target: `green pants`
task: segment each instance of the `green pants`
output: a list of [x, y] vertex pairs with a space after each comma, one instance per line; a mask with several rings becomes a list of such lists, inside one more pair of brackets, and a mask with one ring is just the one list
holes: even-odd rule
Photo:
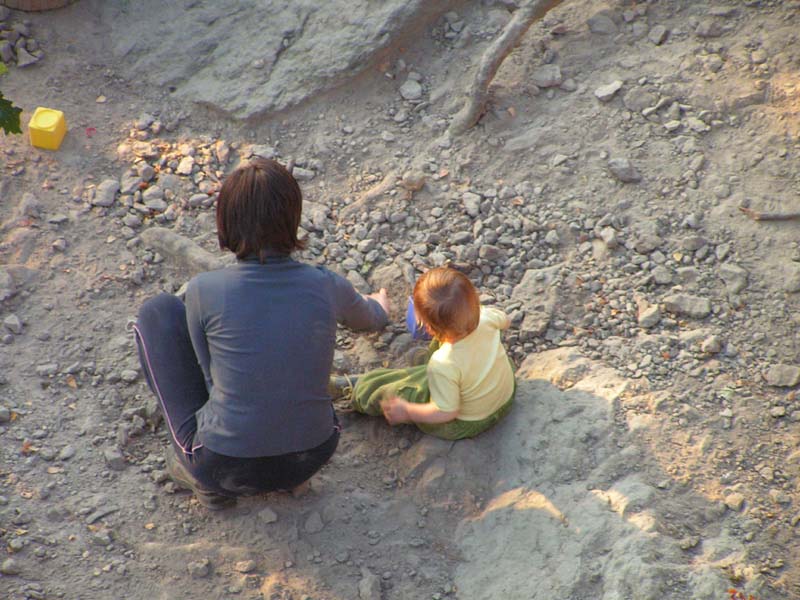
[[[396, 395], [411, 403], [427, 403], [431, 401], [427, 377], [427, 364], [405, 368], [385, 368], [373, 370], [359, 377], [352, 394], [352, 406], [357, 412], [374, 416], [382, 416], [380, 402]], [[414, 423], [418, 428], [428, 434], [447, 440], [454, 440], [473, 437], [490, 428], [507, 414], [511, 408], [516, 389], [516, 385], [509, 400], [496, 411], [484, 419], [477, 421], [454, 420], [449, 422], [436, 424]]]

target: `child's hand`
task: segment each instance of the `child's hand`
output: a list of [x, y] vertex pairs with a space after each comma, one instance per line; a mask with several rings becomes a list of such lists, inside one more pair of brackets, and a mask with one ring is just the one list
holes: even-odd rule
[[407, 402], [401, 398], [395, 396], [381, 402], [381, 407], [385, 418], [390, 425], [393, 425], [410, 422], [406, 408]]

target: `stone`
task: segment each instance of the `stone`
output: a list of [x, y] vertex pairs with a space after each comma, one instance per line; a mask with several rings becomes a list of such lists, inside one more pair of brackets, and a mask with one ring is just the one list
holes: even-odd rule
[[615, 22], [606, 14], [602, 13], [595, 14], [587, 20], [587, 24], [592, 33], [604, 35], [612, 35], [618, 33], [618, 28]]
[[7, 64], [11, 63], [14, 59], [14, 48], [13, 44], [7, 41], [2, 41], [0, 44], [0, 59], [3, 63]]
[[0, 574], [7, 576], [13, 576], [18, 575], [22, 572], [21, 566], [18, 561], [12, 558], [6, 558], [0, 565]]
[[462, 201], [465, 211], [470, 217], [475, 218], [479, 216], [480, 210], [481, 196], [472, 192], [465, 192], [462, 196]]
[[312, 511], [306, 520], [304, 526], [304, 530], [308, 533], [318, 533], [324, 529], [324, 524], [320, 515], [318, 511]]
[[713, 38], [721, 36], [723, 32], [722, 26], [715, 19], [706, 19], [698, 24], [695, 33], [698, 37], [705, 38]]
[[673, 276], [671, 271], [667, 268], [662, 265], [657, 265], [651, 272], [654, 281], [659, 285], [667, 285], [671, 284], [673, 280]]
[[0, 302], [4, 301], [15, 295], [16, 289], [13, 278], [9, 272], [0, 266]]
[[422, 96], [423, 90], [421, 84], [417, 81], [413, 79], [407, 79], [400, 88], [400, 94], [405, 100], [414, 101], [419, 100]]
[[669, 30], [662, 25], [654, 25], [649, 31], [647, 36], [649, 41], [655, 45], [659, 46], [665, 42], [669, 34]]
[[277, 515], [270, 507], [266, 507], [260, 511], [259, 510], [258, 516], [261, 521], [267, 524], [275, 523], [278, 519]]
[[24, 48], [18, 46], [16, 50], [17, 58], [17, 66], [21, 68], [27, 67], [37, 63], [39, 60], [39, 58], [29, 52]]
[[527, 269], [519, 284], [514, 287], [511, 296], [512, 300], [521, 302], [525, 311], [525, 315], [519, 327], [521, 332], [535, 336], [542, 335], [547, 330], [556, 306], [557, 298], [557, 291], [553, 285], [556, 277], [560, 272], [562, 267], [560, 264], [540, 269]]
[[23, 324], [20, 318], [15, 314], [11, 314], [4, 319], [3, 324], [5, 328], [13, 334], [18, 335], [22, 333], [23, 329]]
[[641, 176], [628, 158], [613, 158], [608, 161], [608, 167], [613, 176], [625, 183], [633, 183], [641, 180]]
[[623, 97], [623, 104], [629, 111], [640, 113], [646, 109], [656, 104], [658, 100], [657, 95], [642, 88], [643, 87], [636, 86], [627, 91]]
[[68, 460], [74, 456], [76, 452], [75, 447], [71, 445], [67, 445], [62, 448], [57, 457], [59, 460], [64, 461]]
[[663, 301], [665, 307], [668, 311], [679, 315], [697, 319], [701, 319], [707, 317], [711, 312], [711, 303], [709, 299], [700, 297], [693, 296], [688, 294], [679, 293], [666, 296]]
[[731, 294], [738, 294], [746, 287], [748, 280], [748, 271], [740, 266], [733, 263], [723, 263], [718, 270], [718, 274], [725, 284], [727, 292]]
[[205, 558], [190, 562], [187, 565], [187, 569], [191, 577], [197, 579], [208, 577], [211, 572], [211, 565], [209, 559]]
[[104, 459], [110, 468], [117, 471], [121, 471], [125, 469], [127, 465], [124, 457], [120, 451], [114, 448], [106, 448], [103, 452]]
[[609, 102], [623, 86], [623, 81], [619, 80], [616, 80], [608, 84], [599, 87], [594, 91], [594, 95], [602, 102]]
[[381, 590], [379, 577], [366, 568], [362, 568], [361, 573], [361, 578], [358, 584], [358, 594], [359, 600], [381, 600]]
[[652, 328], [660, 322], [661, 318], [661, 313], [660, 308], [656, 305], [651, 305], [639, 312], [637, 320], [640, 327], [647, 329]]
[[255, 561], [251, 560], [237, 561], [234, 566], [234, 570], [240, 573], [249, 573], [255, 570], [256, 566]]
[[737, 512], [741, 510], [744, 504], [745, 500], [744, 495], [738, 492], [734, 492], [726, 496], [724, 500], [725, 505], [730, 509]]
[[764, 376], [765, 380], [767, 384], [776, 387], [793, 387], [800, 383], [800, 367], [794, 365], [782, 364], [777, 364], [770, 367]]
[[174, 171], [179, 175], [191, 175], [194, 168], [194, 157], [190, 156], [184, 156], [178, 164], [178, 168]]
[[11, 418], [11, 412], [9, 408], [0, 404], [0, 423], [6, 423], [10, 422]]
[[705, 339], [701, 344], [701, 348], [702, 352], [709, 354], [715, 354], [719, 353], [722, 349], [722, 343], [719, 337], [715, 335], [712, 335]]
[[116, 195], [120, 188], [119, 182], [115, 179], [106, 179], [97, 186], [94, 197], [91, 203], [96, 206], [109, 207], [113, 205], [116, 197]]
[[534, 70], [531, 75], [531, 82], [538, 87], [543, 88], [558, 87], [563, 82], [563, 78], [559, 65], [547, 64], [539, 67]]

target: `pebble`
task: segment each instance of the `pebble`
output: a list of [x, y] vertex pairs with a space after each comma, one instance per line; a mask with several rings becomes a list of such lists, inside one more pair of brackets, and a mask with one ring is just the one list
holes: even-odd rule
[[21, 566], [18, 561], [12, 558], [6, 558], [0, 565], [0, 574], [8, 576], [13, 576], [17, 575], [21, 573]]
[[358, 585], [359, 600], [381, 600], [381, 594], [380, 579], [367, 568], [362, 568], [361, 573], [361, 578]]
[[608, 161], [608, 167], [613, 176], [625, 183], [634, 183], [641, 180], [641, 176], [628, 158], [613, 158]]
[[656, 305], [651, 305], [640, 312], [638, 316], [638, 324], [643, 328], [648, 329], [657, 325], [661, 319], [661, 313], [660, 308]]
[[324, 524], [320, 515], [318, 511], [312, 511], [306, 521], [305, 520], [304, 528], [307, 533], [318, 533], [324, 529]]
[[667, 295], [663, 300], [664, 306], [668, 311], [679, 315], [697, 319], [702, 319], [708, 316], [711, 312], [711, 303], [709, 299], [685, 294], [679, 294]]
[[119, 182], [115, 179], [106, 179], [97, 186], [94, 197], [91, 203], [96, 206], [108, 207], [113, 205], [117, 194], [120, 188]]
[[540, 88], [548, 88], [560, 86], [563, 81], [562, 71], [558, 65], [550, 64], [545, 65], [542, 65], [534, 70], [531, 75], [531, 83]]
[[12, 333], [18, 335], [22, 333], [23, 329], [23, 324], [20, 318], [15, 314], [11, 314], [4, 319], [3, 323], [6, 329]]
[[191, 577], [196, 579], [208, 577], [211, 572], [211, 564], [208, 558], [205, 558], [190, 562], [187, 565], [187, 569]]
[[800, 367], [794, 365], [782, 364], [777, 364], [770, 367], [764, 376], [767, 384], [776, 387], [793, 387], [800, 382]]
[[71, 445], [65, 445], [61, 450], [58, 455], [58, 459], [62, 461], [68, 460], [75, 455], [76, 451], [75, 447]]
[[669, 30], [662, 25], [654, 25], [650, 30], [647, 36], [649, 41], [654, 44], [658, 46], [665, 42], [669, 34]]
[[126, 469], [127, 463], [123, 455], [119, 450], [112, 448], [103, 449], [103, 455], [106, 462], [112, 470], [120, 471]]
[[269, 507], [264, 507], [258, 514], [259, 519], [263, 522], [268, 524], [276, 522], [278, 518], [277, 514]]
[[744, 495], [738, 492], [734, 492], [726, 496], [724, 500], [725, 505], [730, 509], [736, 511], [740, 511], [744, 505], [745, 499]]
[[400, 88], [400, 94], [405, 100], [412, 101], [419, 100], [422, 96], [423, 90], [421, 84], [416, 80], [409, 78], [403, 84]]
[[609, 102], [623, 86], [623, 81], [620, 80], [616, 80], [608, 84], [595, 89], [594, 94], [601, 102]]
[[255, 570], [256, 566], [255, 561], [251, 560], [245, 560], [243, 561], [239, 561], [235, 563], [234, 568], [237, 572], [242, 573], [249, 573]]
[[587, 24], [591, 32], [594, 33], [604, 35], [612, 35], [618, 33], [618, 28], [615, 22], [607, 15], [602, 13], [598, 13], [587, 19]]
[[6, 423], [10, 422], [11, 418], [11, 412], [9, 408], [0, 404], [0, 423]]

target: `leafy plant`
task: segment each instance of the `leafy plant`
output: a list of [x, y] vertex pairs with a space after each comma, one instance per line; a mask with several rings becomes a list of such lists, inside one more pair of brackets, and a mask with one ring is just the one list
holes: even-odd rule
[[[16, 133], [21, 134], [20, 116], [23, 109], [14, 106], [11, 100], [6, 99], [0, 90], [0, 126], [6, 134]], [[0, 62], [0, 76], [7, 71], [6, 65]]]

